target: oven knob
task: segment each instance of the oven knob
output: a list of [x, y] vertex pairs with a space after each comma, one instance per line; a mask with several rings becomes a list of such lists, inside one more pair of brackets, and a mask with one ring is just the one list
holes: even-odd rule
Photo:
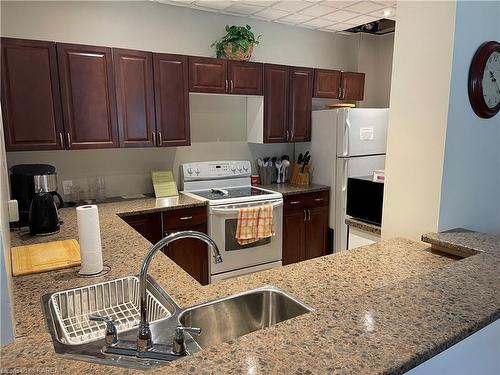
[[248, 167], [245, 163], [243, 166], [243, 171], [244, 169], [246, 173], [248, 171]]
[[234, 173], [236, 173], [236, 166], [233, 162], [230, 166], [231, 171]]
[[198, 175], [200, 174], [200, 169], [198, 168], [197, 167], [195, 171], [197, 176]]
[[187, 170], [188, 174], [190, 174], [190, 176], [193, 172], [193, 170], [190, 166]]
[[237, 166], [237, 170], [241, 173], [242, 169], [242, 167], [239, 163]]

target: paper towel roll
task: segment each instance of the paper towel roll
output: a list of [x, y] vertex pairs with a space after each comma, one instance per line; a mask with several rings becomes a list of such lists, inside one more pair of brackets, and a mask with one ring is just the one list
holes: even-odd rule
[[103, 266], [101, 242], [100, 227], [99, 222], [98, 209], [96, 205], [84, 205], [76, 208], [77, 216], [77, 221], [81, 260], [81, 268], [79, 273], [83, 275], [90, 275], [99, 273], [103, 270]]

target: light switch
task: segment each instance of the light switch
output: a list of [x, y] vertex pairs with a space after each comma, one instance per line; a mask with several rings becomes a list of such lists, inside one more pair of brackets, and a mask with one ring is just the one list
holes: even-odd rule
[[63, 182], [62, 180], [63, 193], [65, 196], [69, 196], [71, 194], [72, 190], [72, 185], [73, 187], [72, 180], [64, 180]]
[[19, 221], [19, 215], [18, 204], [17, 200], [8, 200], [8, 208], [9, 218], [9, 222], [15, 222]]

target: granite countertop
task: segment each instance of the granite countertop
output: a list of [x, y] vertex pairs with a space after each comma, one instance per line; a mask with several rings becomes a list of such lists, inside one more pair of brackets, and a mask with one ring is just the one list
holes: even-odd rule
[[304, 185], [296, 185], [289, 183], [282, 184], [278, 184], [274, 183], [275, 184], [263, 185], [259, 185], [257, 186], [266, 189], [275, 191], [280, 193], [284, 196], [305, 193], [310, 193], [320, 191], [326, 191], [330, 190], [330, 187], [323, 185], [316, 184]]
[[381, 234], [381, 227], [378, 225], [373, 224], [369, 223], [349, 217], [348, 216], [345, 220], [345, 224], [359, 229], [364, 231], [373, 233], [379, 235]]
[[[315, 310], [309, 313], [167, 364], [155, 371], [165, 373], [210, 373], [217, 374], [240, 373], [333, 373], [337, 374], [384, 373], [390, 374], [403, 373], [500, 317], [500, 251], [496, 248], [486, 248], [481, 253], [459, 261], [433, 252], [427, 245], [399, 238], [283, 267], [223, 281], [219, 284], [204, 286], [199, 284], [167, 257], [158, 254], [150, 265], [150, 274], [174, 299], [182, 308], [270, 284], [291, 293]], [[13, 278], [13, 300], [17, 341], [1, 348], [1, 370], [37, 368], [57, 369], [57, 373], [76, 373], [85, 372], [115, 374], [143, 372], [65, 359], [55, 355], [50, 337], [45, 330], [39, 299], [44, 293], [82, 286], [137, 273], [142, 259], [150, 244], [122, 220], [116, 213], [145, 212], [159, 209], [151, 202], [132, 201], [99, 205], [104, 263], [111, 267], [110, 273], [100, 277], [85, 279], [78, 277], [75, 268]], [[63, 209], [60, 214], [65, 222], [58, 236], [36, 239], [42, 241], [76, 237], [75, 209]], [[13, 246], [26, 242], [13, 235]]]

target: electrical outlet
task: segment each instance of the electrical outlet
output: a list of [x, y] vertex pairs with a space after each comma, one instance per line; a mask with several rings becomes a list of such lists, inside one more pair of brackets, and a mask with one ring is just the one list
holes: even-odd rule
[[71, 194], [72, 190], [73, 183], [72, 180], [64, 180], [63, 182], [62, 180], [63, 194], [67, 196]]

